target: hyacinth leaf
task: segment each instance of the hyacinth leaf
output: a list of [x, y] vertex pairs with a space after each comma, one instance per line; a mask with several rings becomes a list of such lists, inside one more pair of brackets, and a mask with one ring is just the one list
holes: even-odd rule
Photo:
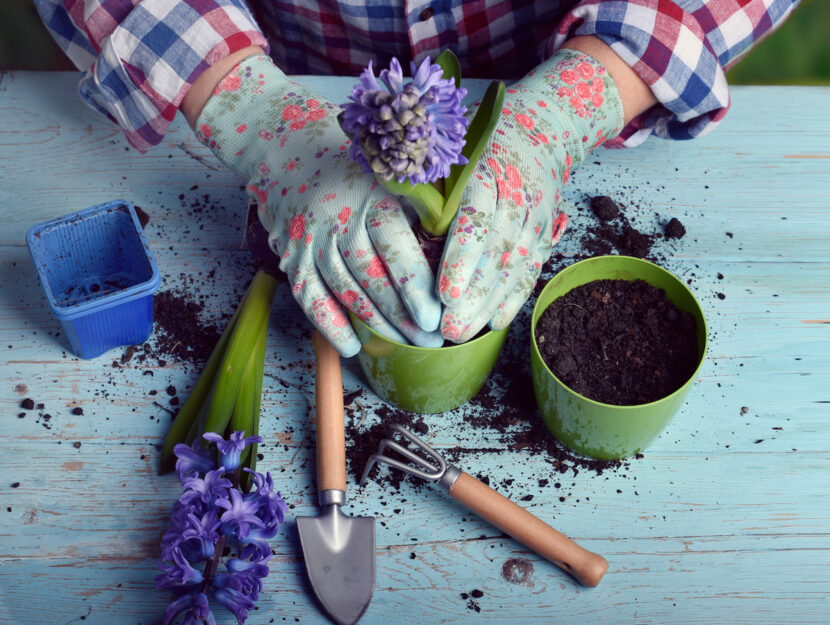
[[462, 153], [468, 160], [467, 165], [452, 165], [450, 175], [445, 182], [445, 188], [446, 200], [441, 218], [435, 225], [435, 230], [430, 230], [431, 234], [440, 235], [446, 234], [458, 210], [461, 199], [468, 181], [476, 167], [485, 147], [493, 132], [498, 121], [505, 95], [505, 84], [500, 81], [494, 81], [488, 86], [480, 105], [465, 134], [465, 143]]
[[[252, 394], [253, 401], [251, 430], [249, 436], [259, 436], [259, 428], [261, 405], [262, 388], [267, 339], [267, 323], [261, 331], [255, 351], [254, 368], [252, 375], [254, 383]], [[255, 443], [245, 449], [250, 451], [246, 457], [242, 459], [241, 467], [256, 471], [258, 445]], [[250, 490], [252, 483], [251, 474], [243, 472], [241, 482], [243, 488], [246, 492]]]
[[457, 88], [461, 88], [461, 69], [460, 62], [456, 55], [451, 50], [447, 49], [438, 55], [434, 61], [434, 63], [440, 66], [443, 71], [443, 78], [449, 79], [453, 79]]
[[408, 182], [400, 183], [394, 180], [380, 182], [384, 189], [396, 196], [405, 196], [415, 210], [424, 229], [432, 233], [435, 226], [441, 219], [444, 208], [444, 196], [433, 184], [418, 184], [414, 185]]
[[186, 401], [173, 422], [163, 443], [160, 468], [160, 475], [174, 470], [176, 460], [173, 450], [176, 444], [184, 442], [193, 426], [198, 422], [198, 418], [211, 392], [214, 378], [224, 355], [228, 343], [247, 297], [247, 292], [213, 349], [201, 375]]
[[279, 282], [277, 278], [263, 270], [258, 270], [248, 290], [248, 294], [214, 381], [211, 398], [204, 415], [201, 432], [224, 432], [231, 418], [241, 383], [248, 361], [256, 343], [262, 324], [267, 322], [272, 301]]
[[[246, 436], [251, 435], [253, 414], [253, 394], [254, 382], [253, 378], [254, 362], [257, 350], [253, 349], [250, 354], [244, 372], [240, 381], [236, 399], [234, 403], [230, 420], [224, 434], [226, 438], [234, 431], [242, 431]], [[245, 456], [248, 452], [247, 446], [242, 452], [241, 462], [244, 462]]]
[[[256, 390], [257, 386], [256, 379], [257, 371], [260, 371], [260, 382], [262, 373], [262, 366], [257, 366], [257, 360], [259, 353], [260, 336], [267, 333], [268, 321], [266, 317], [257, 335], [255, 346], [250, 353], [240, 384], [229, 425], [225, 433], [226, 438], [233, 432], [238, 431], [244, 432], [245, 436], [253, 436], [254, 424], [259, 402], [256, 397]], [[240, 464], [244, 464], [250, 449], [250, 445], [242, 451]]]

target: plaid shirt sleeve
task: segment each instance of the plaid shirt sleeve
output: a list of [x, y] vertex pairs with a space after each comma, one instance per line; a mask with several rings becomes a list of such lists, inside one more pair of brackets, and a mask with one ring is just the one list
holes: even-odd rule
[[89, 104], [120, 126], [131, 144], [142, 152], [161, 142], [187, 91], [201, 73], [218, 60], [236, 51], [252, 45], [267, 47], [267, 43], [243, 0], [35, 0], [41, 18], [58, 43], [83, 73], [80, 85], [81, 96]]
[[711, 131], [725, 116], [730, 104], [725, 71], [765, 35], [781, 24], [801, 0], [582, 0], [559, 23], [556, 35], [548, 42], [547, 56], [572, 36], [593, 35], [604, 41], [648, 84], [660, 104], [632, 121], [609, 147], [628, 147], [640, 144], [651, 134], [670, 139], [690, 139]]

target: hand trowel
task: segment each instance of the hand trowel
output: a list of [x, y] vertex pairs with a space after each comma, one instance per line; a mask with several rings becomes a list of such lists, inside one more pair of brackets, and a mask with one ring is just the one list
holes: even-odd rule
[[318, 497], [320, 512], [318, 517], [297, 517], [297, 525], [307, 571], [316, 596], [332, 620], [340, 625], [354, 625], [367, 608], [372, 596], [375, 582], [375, 530], [373, 517], [350, 517], [340, 510], [345, 503], [346, 473], [343, 388], [339, 353], [315, 330], [312, 342], [317, 361], [316, 376], [316, 395], [317, 427], [316, 432]]

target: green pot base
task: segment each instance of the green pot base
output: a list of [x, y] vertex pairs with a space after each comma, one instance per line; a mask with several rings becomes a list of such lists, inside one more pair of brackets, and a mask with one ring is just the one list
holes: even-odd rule
[[391, 341], [380, 335], [353, 314], [351, 320], [362, 346], [357, 357], [362, 370], [374, 392], [385, 401], [406, 411], [422, 414], [435, 414], [455, 409], [470, 400], [481, 388], [496, 362], [509, 328], [488, 332], [466, 343], [438, 348], [423, 348]]

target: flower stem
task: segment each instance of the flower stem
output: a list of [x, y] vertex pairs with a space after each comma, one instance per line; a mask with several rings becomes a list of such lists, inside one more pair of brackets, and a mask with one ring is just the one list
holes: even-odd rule
[[[225, 548], [226, 536], [221, 533], [214, 547], [214, 552], [211, 558], [207, 561], [203, 575], [203, 579], [202, 592], [205, 593], [210, 588], [210, 583], [215, 575], [217, 570]], [[231, 488], [236, 488], [239, 484], [241, 472], [240, 466], [229, 475], [225, 475], [231, 480]]]
[[211, 582], [217, 571], [225, 546], [226, 535], [220, 535], [215, 545], [213, 556], [207, 561], [203, 575], [204, 578], [201, 592], [206, 593], [210, 586]]

